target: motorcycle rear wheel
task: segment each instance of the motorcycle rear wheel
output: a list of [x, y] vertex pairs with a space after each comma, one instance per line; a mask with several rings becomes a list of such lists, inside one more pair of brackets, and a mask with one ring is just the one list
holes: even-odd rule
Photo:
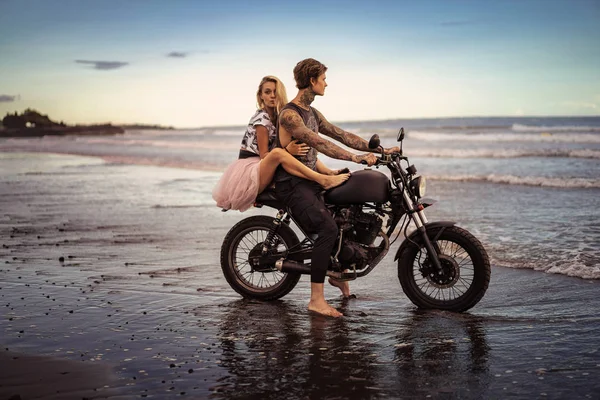
[[[263, 216], [253, 216], [241, 221], [232, 227], [225, 237], [221, 250], [221, 267], [227, 281], [232, 288], [244, 297], [261, 300], [276, 300], [288, 294], [296, 285], [300, 278], [300, 274], [288, 273], [283, 273], [277, 270], [274, 264], [261, 267], [257, 269], [250, 264], [250, 257], [259, 255], [269, 232], [274, 228], [273, 217]], [[282, 224], [278, 227], [273, 244], [269, 248], [270, 254], [285, 258], [290, 248], [298, 245], [299, 241], [296, 235], [289, 226]]]
[[428, 230], [428, 236], [432, 242], [440, 251], [440, 261], [442, 265], [442, 272], [437, 271], [430, 260], [422, 240], [416, 236], [411, 237], [419, 246], [411, 245], [403, 252], [398, 262], [398, 276], [404, 292], [411, 301], [420, 308], [427, 309], [436, 309], [457, 312], [463, 312], [475, 306], [484, 295], [489, 285], [491, 270], [488, 255], [480, 241], [466, 230], [456, 226]]

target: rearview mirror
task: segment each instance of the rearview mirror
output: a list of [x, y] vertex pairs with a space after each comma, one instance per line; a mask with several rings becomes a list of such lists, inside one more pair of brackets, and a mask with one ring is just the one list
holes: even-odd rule
[[374, 134], [369, 141], [368, 146], [371, 149], [375, 149], [379, 148], [380, 144], [380, 139], [378, 135], [376, 134]]
[[401, 127], [398, 133], [397, 140], [399, 142], [400, 142], [404, 139], [405, 135], [403, 126], [402, 129]]

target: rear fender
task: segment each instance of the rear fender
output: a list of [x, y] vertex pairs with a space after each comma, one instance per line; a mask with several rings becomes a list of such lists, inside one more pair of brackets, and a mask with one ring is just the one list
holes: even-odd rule
[[[416, 230], [410, 234], [407, 239], [404, 240], [398, 250], [395, 256], [394, 261], [398, 260], [401, 256], [404, 251], [415, 242], [421, 245], [423, 240], [421, 234], [420, 230]], [[430, 231], [434, 229], [441, 228], [445, 228], [450, 227], [455, 225], [455, 222], [451, 221], [435, 221], [424, 225], [426, 231]], [[441, 229], [438, 234], [440, 233], [445, 229]], [[435, 237], [430, 239], [435, 240]]]

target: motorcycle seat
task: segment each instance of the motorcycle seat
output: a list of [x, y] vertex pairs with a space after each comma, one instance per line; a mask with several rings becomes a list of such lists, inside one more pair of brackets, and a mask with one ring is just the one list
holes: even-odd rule
[[272, 188], [267, 188], [262, 192], [258, 195], [255, 201], [255, 207], [261, 207], [264, 205], [278, 209], [282, 209], [283, 205], [277, 198]]
[[263, 192], [259, 193], [256, 199], [256, 202], [260, 202], [261, 203], [265, 201], [277, 201], [277, 199], [274, 192], [271, 188], [266, 188]]

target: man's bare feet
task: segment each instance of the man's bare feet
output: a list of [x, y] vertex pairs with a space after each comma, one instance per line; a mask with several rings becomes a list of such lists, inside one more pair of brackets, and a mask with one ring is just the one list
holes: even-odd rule
[[322, 187], [327, 190], [340, 185], [350, 178], [350, 174], [342, 174], [340, 175], [334, 175], [328, 176], [330, 175], [323, 176], [322, 182], [319, 182]]
[[328, 281], [331, 285], [336, 287], [340, 289], [342, 293], [343, 296], [347, 298], [350, 297], [350, 289], [348, 281], [342, 281], [331, 278], [329, 278]]
[[329, 305], [326, 301], [315, 301], [311, 300], [308, 306], [308, 310], [325, 316], [329, 316], [337, 318], [343, 316], [343, 314], [334, 308]]

